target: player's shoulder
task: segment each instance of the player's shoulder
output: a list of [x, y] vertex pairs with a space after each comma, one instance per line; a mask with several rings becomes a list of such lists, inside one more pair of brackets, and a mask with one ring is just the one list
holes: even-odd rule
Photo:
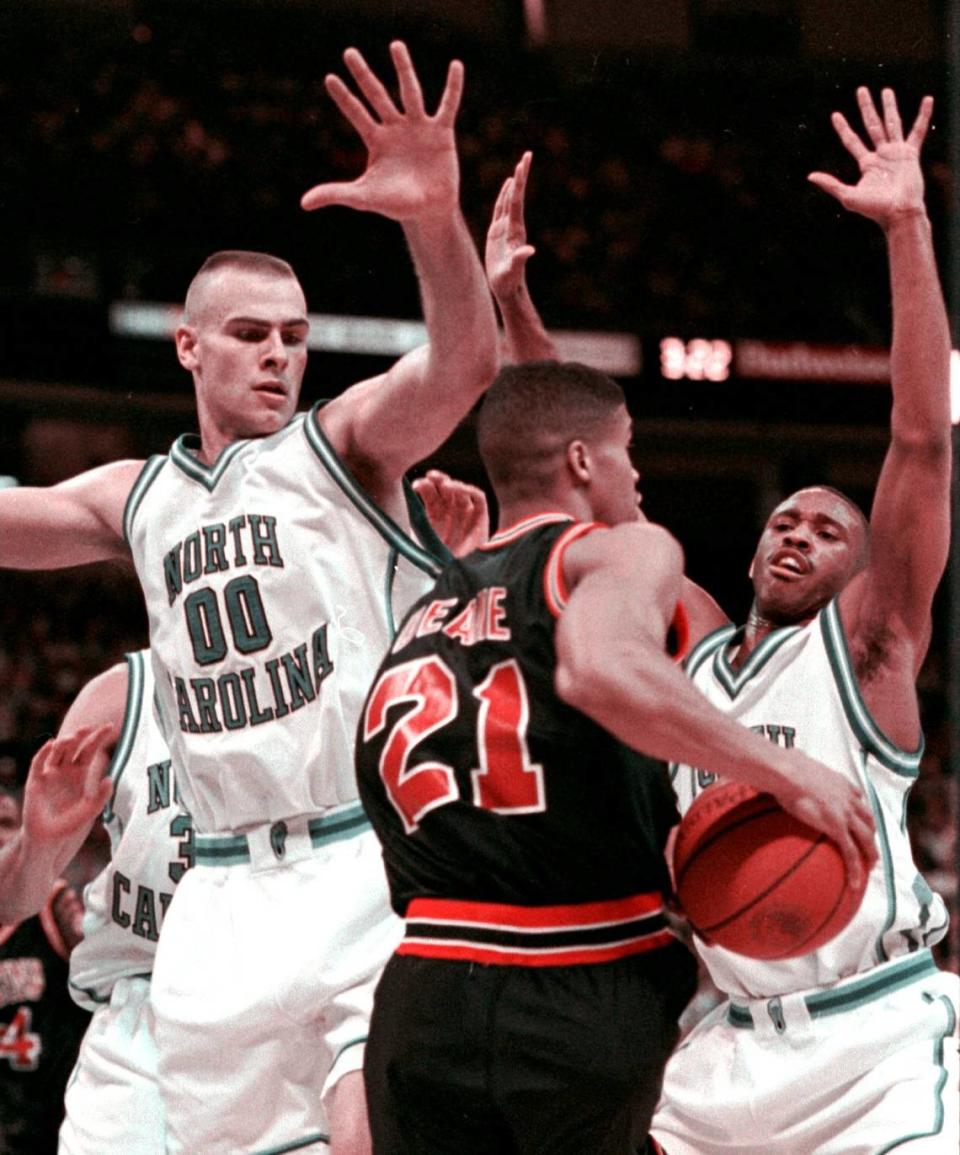
[[61, 733], [68, 733], [85, 726], [94, 728], [106, 724], [119, 726], [124, 716], [130, 679], [130, 664], [125, 660], [106, 669], [85, 684], [66, 713], [61, 728]]
[[572, 541], [565, 552], [564, 570], [570, 580], [575, 582], [593, 571], [603, 569], [635, 575], [639, 566], [648, 571], [653, 568], [661, 568], [683, 572], [683, 551], [677, 539], [664, 527], [650, 521], [636, 521], [610, 527], [594, 523], [589, 532], [585, 532]]

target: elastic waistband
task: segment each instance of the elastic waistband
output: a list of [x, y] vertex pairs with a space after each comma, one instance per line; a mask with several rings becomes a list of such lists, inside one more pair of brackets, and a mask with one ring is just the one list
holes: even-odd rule
[[764, 1014], [779, 1034], [786, 1030], [796, 1011], [800, 1012], [804, 1021], [846, 1012], [863, 1006], [891, 992], [936, 972], [938, 968], [928, 948], [843, 981], [829, 988], [810, 992], [800, 992], [771, 998], [750, 1000], [747, 1004], [730, 1001], [726, 1019], [731, 1026], [751, 1029], [766, 1024]]
[[274, 822], [241, 834], [211, 835], [194, 833], [194, 861], [196, 865], [219, 866], [287, 861], [357, 835], [371, 828], [369, 820], [359, 803], [351, 803], [313, 818], [295, 818]]
[[666, 946], [677, 940], [665, 921], [663, 895], [656, 892], [591, 903], [548, 906], [524, 906], [428, 898], [415, 898], [407, 909], [405, 936], [396, 954], [514, 966], [544, 967], [604, 963]]

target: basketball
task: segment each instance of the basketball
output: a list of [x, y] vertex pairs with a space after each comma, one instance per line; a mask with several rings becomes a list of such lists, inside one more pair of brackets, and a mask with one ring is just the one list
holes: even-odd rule
[[679, 825], [674, 848], [674, 871], [678, 901], [694, 929], [708, 945], [717, 945], [749, 957], [768, 960], [793, 958], [815, 950], [837, 935], [853, 919], [864, 892], [849, 887], [844, 860], [832, 840], [783, 810], [773, 797], [738, 783], [720, 783], [699, 794]]

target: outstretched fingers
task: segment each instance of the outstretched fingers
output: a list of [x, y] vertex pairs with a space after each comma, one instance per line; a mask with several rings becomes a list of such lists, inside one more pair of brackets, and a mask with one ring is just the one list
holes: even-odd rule
[[464, 86], [464, 66], [460, 60], [452, 60], [449, 66], [444, 90], [434, 118], [440, 124], [446, 127], [453, 127], [459, 108]]
[[884, 87], [881, 91], [881, 98], [886, 139], [890, 141], [899, 143], [903, 141], [903, 132], [902, 123], [895, 95], [892, 89]]
[[907, 142], [919, 151], [924, 141], [931, 123], [934, 105], [934, 97], [927, 95], [922, 99], [917, 116], [907, 138]]
[[869, 89], [865, 86], [859, 86], [856, 91], [857, 99], [865, 129], [872, 142], [876, 146], [886, 142], [888, 138], [886, 126], [878, 113]]
[[533, 153], [526, 151], [515, 169], [510, 205], [511, 220], [514, 225], [525, 231], [525, 220], [524, 213], [526, 185]]
[[406, 113], [422, 118], [426, 115], [421, 87], [407, 46], [401, 41], [395, 41], [390, 44], [390, 52], [397, 75], [402, 105]]
[[836, 111], [831, 116], [831, 122], [841, 142], [861, 168], [871, 154], [871, 150], [865, 145], [859, 136], [850, 125], [843, 113]]
[[353, 94], [340, 77], [335, 74], [329, 74], [324, 80], [325, 88], [341, 112], [354, 128], [368, 149], [377, 126], [375, 121], [364, 104]]
[[398, 120], [400, 114], [385, 87], [369, 66], [360, 52], [354, 48], [348, 48], [343, 55], [344, 62], [362, 92], [382, 123], [386, 124]]

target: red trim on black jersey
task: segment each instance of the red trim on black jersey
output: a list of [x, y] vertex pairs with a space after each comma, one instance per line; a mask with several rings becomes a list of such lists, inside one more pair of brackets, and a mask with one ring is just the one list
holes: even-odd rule
[[554, 544], [545, 564], [543, 574], [543, 588], [547, 606], [553, 616], [558, 618], [566, 606], [570, 594], [563, 573], [563, 556], [566, 549], [572, 542], [599, 528], [607, 528], [603, 523], [592, 521], [590, 522], [578, 522], [558, 538]]
[[677, 662], [682, 662], [686, 657], [689, 650], [690, 636], [690, 625], [688, 613], [682, 601], [678, 601], [668, 636], [668, 653]]
[[443, 899], [415, 898], [407, 909], [405, 938], [395, 953], [423, 957], [531, 967], [592, 964], [607, 962], [666, 946], [676, 940], [665, 919], [663, 898], [657, 891], [623, 898], [589, 903], [531, 907]]
[[488, 542], [478, 547], [483, 550], [491, 550], [509, 544], [533, 530], [552, 523], [574, 520], [571, 514], [556, 511], [550, 511], [525, 518], [511, 526], [499, 531], [490, 538]]

